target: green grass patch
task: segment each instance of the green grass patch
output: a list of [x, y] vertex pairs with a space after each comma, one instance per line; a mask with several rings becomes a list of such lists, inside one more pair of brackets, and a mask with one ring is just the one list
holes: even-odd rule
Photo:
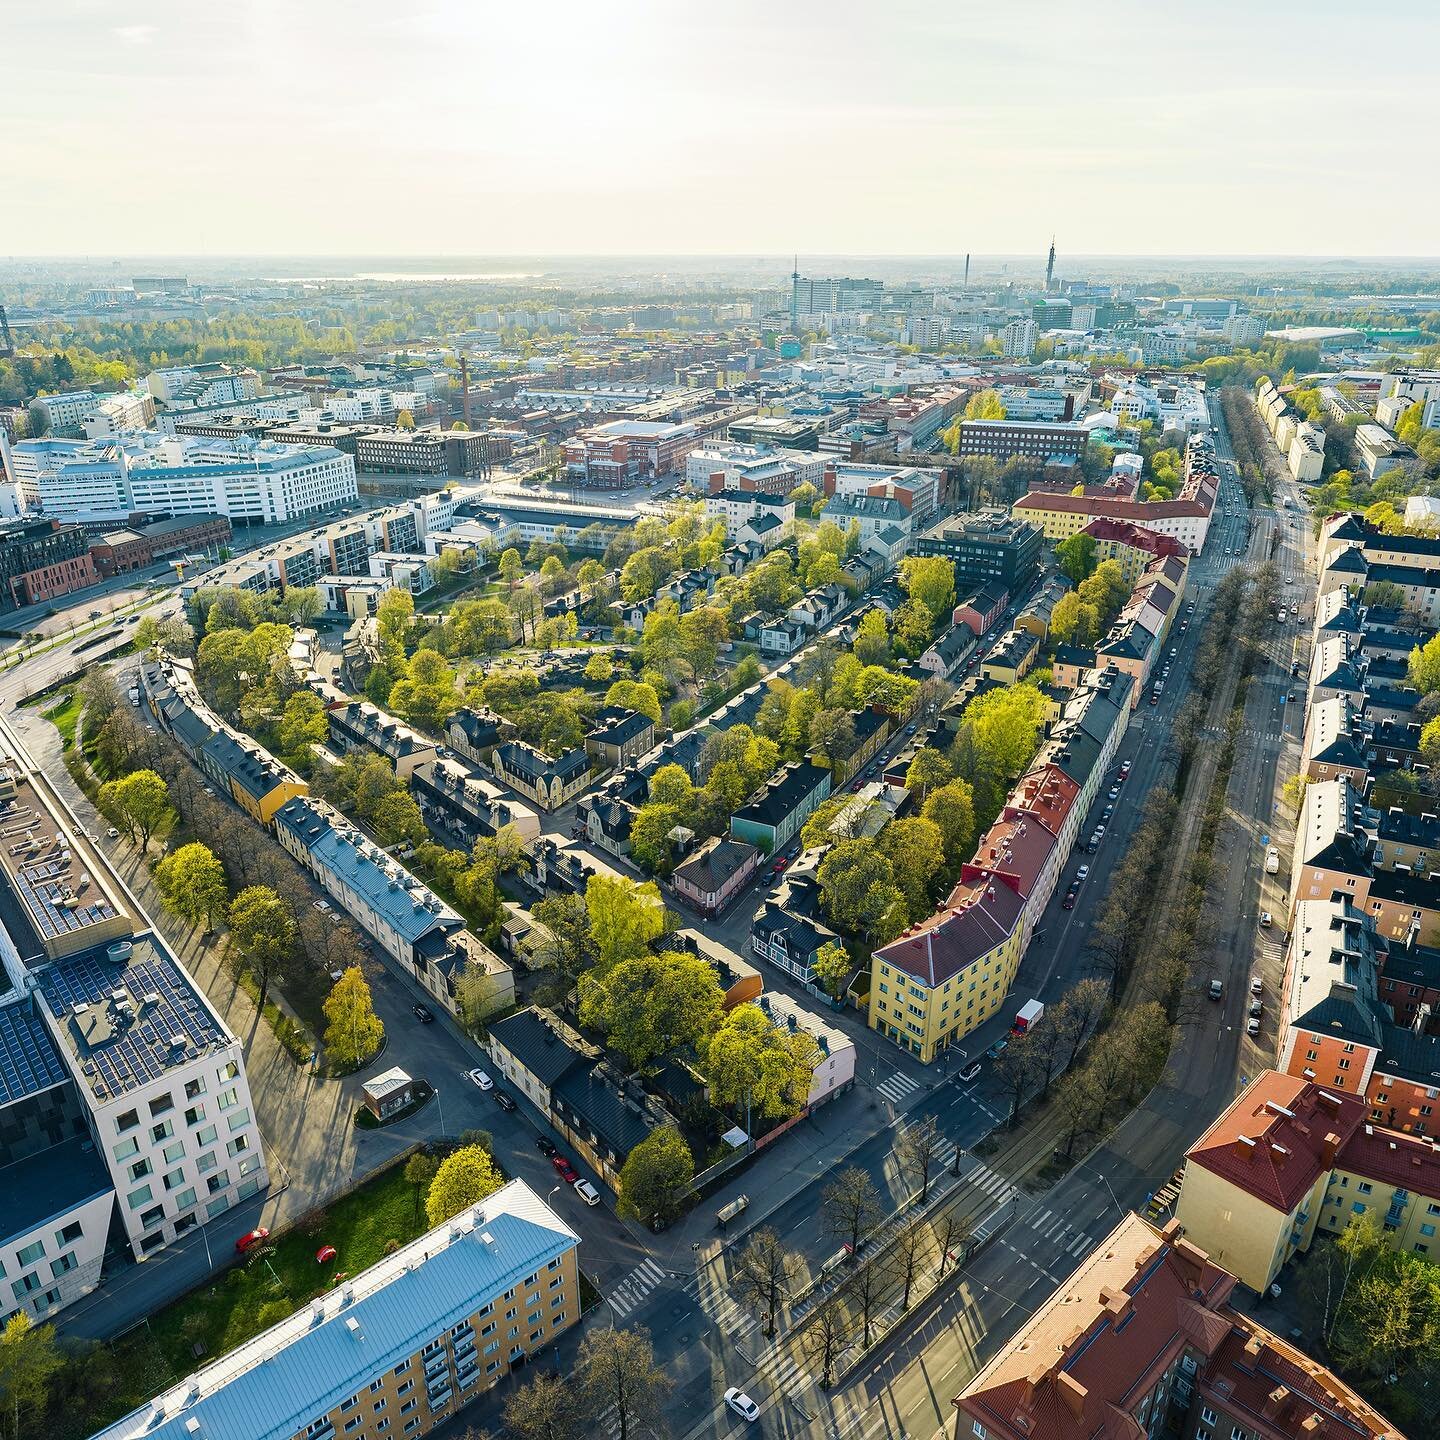
[[48, 708], [42, 711], [43, 717], [55, 726], [62, 738], [62, 747], [67, 750], [74, 745], [77, 728], [80, 720], [82, 704], [78, 693], [73, 692], [62, 696]]
[[[285, 1050], [298, 1065], [307, 1063], [315, 1047], [314, 1038], [303, 1025], [280, 1009], [268, 994], [260, 1014]], [[238, 982], [253, 1002], [259, 1008], [259, 985], [249, 971], [242, 971], [238, 977]]]

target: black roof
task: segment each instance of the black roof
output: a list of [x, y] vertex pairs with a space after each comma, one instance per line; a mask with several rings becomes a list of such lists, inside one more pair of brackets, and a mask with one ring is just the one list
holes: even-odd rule
[[567, 1043], [536, 1009], [527, 1008], [488, 1026], [491, 1039], [511, 1054], [545, 1086], [551, 1088], [572, 1069], [590, 1063], [586, 1057]]

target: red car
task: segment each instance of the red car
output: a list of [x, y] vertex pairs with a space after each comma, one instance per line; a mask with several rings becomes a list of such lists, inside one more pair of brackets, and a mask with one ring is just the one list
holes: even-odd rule
[[259, 1227], [243, 1235], [236, 1241], [235, 1248], [237, 1252], [243, 1254], [268, 1239], [270, 1232], [267, 1227]]
[[573, 1184], [579, 1177], [570, 1161], [562, 1155], [557, 1155], [552, 1158], [552, 1165], [564, 1181]]
[[771, 867], [772, 875], [780, 875], [785, 869], [787, 865], [786, 859], [783, 856], [776, 860]]

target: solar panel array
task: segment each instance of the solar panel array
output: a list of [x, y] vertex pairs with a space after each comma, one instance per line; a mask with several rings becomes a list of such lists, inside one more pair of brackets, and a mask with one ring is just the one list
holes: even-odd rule
[[[78, 1003], [104, 1008], [110, 1019], [109, 1034], [86, 1047], [78, 1045], [88, 1083], [112, 1096], [160, 1078], [174, 1065], [195, 1059], [227, 1039], [208, 1008], [175, 962], [144, 937], [135, 940], [129, 963], [117, 966], [105, 958], [103, 950], [54, 964], [43, 974], [42, 987], [63, 1024]], [[132, 1020], [124, 1020], [125, 1010], [115, 1003], [111, 993], [123, 988]], [[183, 1047], [170, 1044], [176, 1035], [185, 1041]], [[154, 994], [158, 1000], [147, 1004], [144, 997]]]
[[16, 888], [43, 939], [52, 939], [75, 932], [115, 916], [116, 911], [97, 890], [95, 900], [69, 906], [64, 903], [71, 863], [47, 860], [24, 866], [15, 875]]
[[35, 1014], [27, 1000], [0, 1008], [0, 1103], [8, 1104], [57, 1084], [66, 1078], [66, 1069], [40, 1017]]

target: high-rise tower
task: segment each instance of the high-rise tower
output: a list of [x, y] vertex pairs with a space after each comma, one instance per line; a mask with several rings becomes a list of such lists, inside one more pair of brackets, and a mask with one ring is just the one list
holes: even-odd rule
[[792, 288], [790, 328], [792, 334], [798, 334], [799, 296], [799, 288], [801, 277], [798, 268], [798, 253], [794, 259], [794, 266], [792, 272]]
[[1049, 249], [1045, 279], [1045, 291], [1050, 291], [1052, 287], [1056, 252], [1054, 239], [1052, 235], [1052, 241]]

